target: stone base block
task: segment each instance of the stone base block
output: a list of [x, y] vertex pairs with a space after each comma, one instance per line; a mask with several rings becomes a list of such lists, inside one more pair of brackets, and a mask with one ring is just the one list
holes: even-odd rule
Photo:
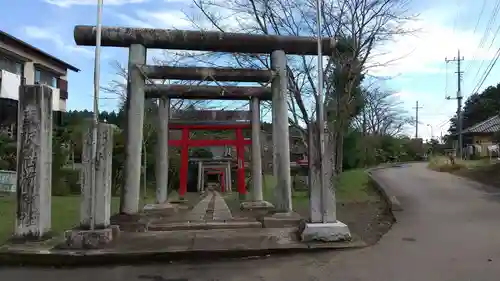
[[175, 207], [176, 206], [170, 203], [164, 203], [162, 204], [146, 204], [143, 208], [144, 211], [157, 210], [163, 210], [174, 209]]
[[62, 248], [71, 249], [100, 249], [104, 248], [119, 236], [119, 232], [120, 230], [118, 226], [111, 226], [108, 228], [103, 229], [87, 230], [70, 230], [65, 232], [65, 245], [62, 245]]
[[299, 231], [302, 242], [310, 242], [317, 241], [326, 242], [347, 241], [351, 240], [351, 235], [348, 226], [340, 221], [337, 221], [333, 223], [302, 223]]
[[240, 204], [240, 208], [243, 210], [269, 210], [274, 208], [274, 205], [269, 202], [265, 201], [245, 201], [247, 202], [243, 202]]
[[149, 215], [160, 216], [168, 216], [173, 214], [177, 212], [179, 208], [177, 208], [178, 204], [164, 203], [162, 204], [148, 204], [143, 207], [143, 211], [147, 214]]
[[270, 216], [263, 217], [261, 220], [262, 224], [264, 228], [280, 228], [293, 227], [297, 227], [299, 226], [301, 221], [302, 221], [302, 217], [298, 214], [294, 212], [290, 212], [288, 213], [275, 213], [274, 215]]

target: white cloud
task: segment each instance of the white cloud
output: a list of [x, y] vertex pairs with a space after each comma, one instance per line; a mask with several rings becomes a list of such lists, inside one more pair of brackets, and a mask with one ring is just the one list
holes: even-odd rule
[[[157, 28], [169, 28], [178, 29], [197, 30], [201, 29], [204, 30], [219, 31], [196, 7], [189, 5], [190, 0], [165, 0], [165, 2], [178, 4], [176, 9], [170, 9], [170, 5], [159, 5], [157, 10], [139, 10], [130, 14], [114, 14], [128, 25], [136, 27]], [[236, 13], [230, 9], [222, 8], [222, 6], [214, 12], [218, 21], [218, 25], [225, 31], [234, 32], [240, 31], [242, 27], [255, 26], [254, 19], [244, 13]]]
[[94, 52], [84, 48], [67, 44], [64, 41], [60, 35], [49, 30], [34, 26], [25, 26], [22, 31], [29, 37], [35, 39], [51, 41], [57, 48], [66, 52], [77, 52], [83, 55], [89, 56], [93, 56]]
[[[495, 50], [488, 50], [486, 46], [481, 49], [477, 48], [481, 38], [481, 34], [475, 34], [469, 30], [455, 30], [447, 24], [442, 17], [436, 16], [437, 11], [423, 13], [420, 19], [405, 26], [409, 29], [418, 30], [415, 35], [403, 36], [393, 42], [386, 44], [377, 50], [378, 55], [373, 57], [371, 64], [382, 64], [383, 66], [371, 69], [370, 71], [373, 75], [382, 76], [394, 76], [403, 73], [441, 73], [445, 71], [445, 65], [444, 61], [446, 57], [450, 59], [457, 56], [457, 49], [461, 50], [462, 55], [474, 56], [479, 60], [489, 60], [494, 56]], [[445, 13], [455, 13], [455, 11], [451, 10]], [[390, 61], [394, 61], [387, 65], [383, 65]]]
[[193, 25], [182, 11], [170, 11], [166, 10], [160, 11], [148, 11], [140, 10], [136, 13], [138, 17], [145, 20], [152, 25], [167, 28], [171, 28], [182, 29], [192, 27]]
[[[97, 5], [97, 0], [45, 0], [45, 2], [54, 5], [65, 8], [70, 7], [76, 5]], [[131, 4], [143, 3], [148, 1], [150, 0], [106, 0], [104, 5], [109, 5], [118, 6], [122, 5]]]
[[193, 24], [184, 13], [178, 10], [176, 11], [163, 10], [155, 11], [139, 10], [135, 12], [135, 15], [116, 13], [114, 14], [128, 25], [132, 27], [153, 28], [163, 28], [184, 29], [188, 29], [193, 28]]
[[154, 26], [147, 22], [136, 18], [134, 18], [125, 14], [115, 14], [115, 16], [116, 16], [126, 23], [133, 27], [146, 28], [154, 28]]
[[401, 99], [402, 98], [408, 98], [412, 96], [413, 94], [409, 92], [404, 91], [401, 91], [397, 92], [391, 95], [391, 96], [396, 97]]

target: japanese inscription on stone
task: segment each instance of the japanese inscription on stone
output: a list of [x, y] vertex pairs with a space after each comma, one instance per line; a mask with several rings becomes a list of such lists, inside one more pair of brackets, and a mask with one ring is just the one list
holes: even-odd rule
[[39, 216], [38, 206], [33, 206], [33, 203], [39, 194], [36, 188], [37, 174], [37, 166], [39, 146], [40, 126], [40, 112], [35, 105], [26, 105], [22, 113], [21, 132], [19, 141], [20, 147], [18, 161], [18, 171], [22, 175], [18, 178], [17, 193], [18, 199], [17, 218], [24, 226], [30, 226], [35, 224]]

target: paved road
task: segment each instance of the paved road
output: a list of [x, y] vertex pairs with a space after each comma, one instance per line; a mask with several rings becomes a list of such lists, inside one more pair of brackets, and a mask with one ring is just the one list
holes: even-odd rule
[[0, 269], [0, 280], [24, 280], [35, 279], [39, 281], [62, 280], [141, 280], [164, 281], [233, 280], [237, 281], [258, 280], [280, 280], [295, 281], [316, 280], [371, 281], [500, 281], [500, 193], [493, 193], [478, 189], [477, 185], [445, 173], [438, 173], [427, 170], [423, 164], [414, 164], [407, 167], [384, 170], [379, 172], [380, 177], [396, 192], [405, 210], [397, 213], [398, 223], [373, 247], [353, 251], [321, 253], [253, 260], [243, 260], [220, 263], [155, 265], [136, 267], [123, 266], [108, 268], [57, 270], [39, 269]]

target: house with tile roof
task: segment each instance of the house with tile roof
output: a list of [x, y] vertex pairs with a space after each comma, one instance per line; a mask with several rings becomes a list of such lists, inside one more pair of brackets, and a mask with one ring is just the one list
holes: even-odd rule
[[500, 115], [496, 115], [491, 117], [468, 128], [466, 128], [462, 131], [464, 138], [464, 145], [479, 145], [482, 147], [481, 152], [481, 156], [487, 156], [487, 147], [494, 144], [497, 144], [496, 138], [498, 133], [500, 132]]

